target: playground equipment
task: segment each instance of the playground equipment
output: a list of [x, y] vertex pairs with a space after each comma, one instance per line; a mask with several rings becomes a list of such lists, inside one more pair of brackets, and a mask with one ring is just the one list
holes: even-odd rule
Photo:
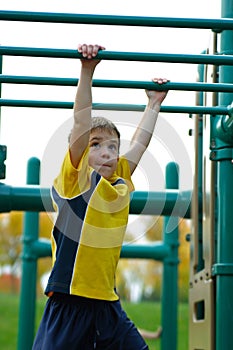
[[[191, 235], [190, 298], [190, 333], [189, 350], [218, 350], [233, 349], [233, 341], [231, 333], [233, 326], [232, 316], [233, 304], [231, 300], [233, 291], [233, 264], [232, 243], [233, 223], [231, 202], [233, 197], [233, 108], [231, 104], [233, 99], [233, 19], [233, 0], [223, 0], [222, 5], [222, 20], [165, 18], [150, 18], [92, 15], [58, 14], [0, 11], [0, 20], [19, 21], [73, 23], [170, 27], [210, 29], [214, 31], [212, 52], [199, 55], [151, 54], [142, 53], [99, 52], [99, 58], [109, 60], [130, 60], [166, 62], [199, 63], [199, 82], [191, 83], [168, 83], [167, 88], [171, 90], [181, 90], [198, 91], [197, 106], [187, 107], [162, 107], [161, 112], [180, 113], [189, 113], [195, 115], [195, 140], [196, 146], [195, 175], [193, 192], [179, 192], [178, 187], [178, 173], [176, 164], [169, 164], [167, 171], [167, 193], [157, 193], [135, 192], [131, 200], [131, 213], [156, 214], [158, 204], [165, 200], [161, 215], [168, 216], [172, 214], [175, 221], [180, 216], [190, 217], [189, 201], [192, 196], [192, 215], [193, 223]], [[38, 239], [38, 211], [43, 211], [44, 207], [52, 209], [48, 189], [39, 188], [39, 160], [32, 158], [29, 163], [28, 184], [34, 186], [14, 187], [0, 184], [0, 211], [25, 210], [25, 225], [23, 237], [23, 252], [22, 257], [23, 267], [18, 348], [20, 350], [30, 350], [34, 332], [35, 290], [37, 259], [50, 254], [50, 245]], [[138, 247], [132, 245], [123, 247], [122, 256], [155, 259], [162, 261], [164, 266], [162, 302], [162, 322], [163, 332], [161, 342], [161, 350], [177, 349], [177, 272], [178, 258], [177, 254], [178, 238], [177, 228], [168, 236], [166, 232], [166, 217], [164, 223], [164, 240], [154, 245]], [[0, 47], [0, 57], [6, 55], [23, 56], [77, 58], [79, 54], [73, 50]], [[77, 85], [77, 79], [10, 76], [0, 75], [0, 83], [26, 84]], [[64, 108], [72, 108], [73, 104], [68, 102], [8, 100], [0, 99], [0, 106], [12, 106]], [[155, 89], [154, 85], [147, 82], [107, 81], [95, 80], [92, 85], [97, 86], [145, 89]], [[94, 104], [92, 108], [120, 110], [143, 110], [144, 106], [108, 104]], [[4, 161], [6, 157], [6, 149], [3, 145], [0, 151], [1, 169], [1, 178], [4, 179]], [[220, 36], [220, 53], [217, 52], [217, 40]], [[208, 106], [210, 92], [215, 97]], [[212, 82], [206, 81], [211, 74]], [[143, 210], [146, 203], [147, 211]]]

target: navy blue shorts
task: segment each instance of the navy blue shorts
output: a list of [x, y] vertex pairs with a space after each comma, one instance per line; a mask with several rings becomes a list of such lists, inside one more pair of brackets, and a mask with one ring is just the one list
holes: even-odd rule
[[95, 349], [100, 350], [148, 350], [148, 347], [132, 321], [128, 318], [119, 301], [112, 302], [85, 298], [81, 297], [55, 293], [47, 302], [42, 320], [33, 345], [33, 350], [91, 350]]

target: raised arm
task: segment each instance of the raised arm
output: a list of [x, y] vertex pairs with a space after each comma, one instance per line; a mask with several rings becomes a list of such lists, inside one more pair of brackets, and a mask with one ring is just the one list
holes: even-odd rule
[[73, 113], [74, 117], [73, 127], [71, 133], [69, 146], [71, 159], [73, 166], [77, 167], [81, 158], [83, 153], [88, 146], [91, 124], [92, 96], [92, 80], [95, 68], [100, 61], [95, 58], [99, 50], [106, 49], [102, 46], [98, 45], [88, 45], [84, 44], [78, 46], [78, 51], [82, 53], [83, 59], [81, 59], [81, 71], [78, 85], [74, 105], [74, 109]]
[[[158, 115], [161, 105], [167, 94], [167, 91], [159, 91], [145, 90], [148, 98], [148, 102], [146, 107], [142, 118], [133, 136], [131, 141], [129, 150], [126, 152], [125, 156], [129, 162], [131, 173], [132, 174], [137, 166], [142, 156], [149, 144], [155, 127]], [[158, 84], [165, 84], [169, 80], [158, 78], [154, 78], [153, 81]]]

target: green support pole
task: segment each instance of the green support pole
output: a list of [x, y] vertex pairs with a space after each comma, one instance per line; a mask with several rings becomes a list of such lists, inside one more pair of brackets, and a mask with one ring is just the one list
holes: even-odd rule
[[[4, 56], [0, 55], [0, 75], [2, 75], [2, 69], [3, 61], [3, 57]], [[2, 83], [0, 83], [0, 98], [2, 95]], [[1, 131], [1, 106], [0, 108], [0, 133]], [[1, 137], [1, 133], [0, 135]]]
[[[34, 336], [35, 326], [35, 317], [36, 295], [37, 266], [37, 256], [31, 252], [31, 245], [38, 240], [39, 226], [39, 212], [26, 212], [24, 218], [24, 230], [22, 240], [23, 247], [22, 250], [22, 275], [21, 284], [20, 301], [18, 335], [18, 350], [31, 350]], [[40, 161], [36, 158], [32, 158], [28, 161], [27, 180], [27, 184], [39, 184]]]
[[[217, 256], [216, 263], [213, 268], [213, 271], [216, 276], [216, 350], [233, 349], [233, 339], [232, 335], [233, 325], [233, 304], [232, 300], [233, 290], [233, 218], [232, 211], [233, 189], [233, 165], [232, 161], [233, 155], [233, 124], [227, 124], [223, 132], [215, 131], [216, 143], [215, 151], [211, 155], [215, 155], [218, 161], [217, 172], [217, 197], [218, 201], [217, 206]], [[221, 35], [221, 54], [233, 54], [233, 29], [223, 31]], [[220, 66], [219, 77], [220, 82], [226, 82], [233, 81], [233, 68]], [[233, 0], [222, 0], [222, 17], [227, 18], [233, 18]], [[219, 94], [219, 104], [224, 106], [231, 104], [233, 100], [233, 93]], [[219, 121], [223, 120], [223, 116], [217, 117], [216, 125], [219, 125]], [[222, 125], [223, 129], [225, 124], [223, 121]]]
[[[198, 171], [197, 175], [198, 187], [198, 196], [202, 197], [203, 189], [203, 179], [202, 181], [203, 173], [203, 115], [201, 114], [197, 116], [195, 116], [199, 118], [198, 125], [198, 146], [197, 144], [198, 150]], [[204, 266], [203, 255], [203, 247], [202, 232], [203, 234], [202, 215], [203, 205], [202, 200], [200, 200], [198, 208], [198, 234], [199, 238], [198, 243], [199, 241], [198, 248], [198, 261], [197, 272], [201, 271], [202, 270]], [[198, 69], [199, 77], [199, 81], [204, 81], [204, 65], [199, 65]], [[204, 105], [204, 96], [203, 92], [199, 92], [198, 95], [198, 100], [200, 105]]]
[[[196, 191], [197, 189], [198, 194], [197, 194], [200, 199], [198, 203], [198, 213], [197, 211], [198, 219], [197, 231], [198, 237], [198, 246], [196, 247], [198, 250], [198, 256], [197, 265], [194, 272], [194, 268], [192, 273], [197, 273], [201, 271], [204, 267], [203, 250], [203, 197], [202, 199], [203, 193], [203, 114], [199, 114], [199, 115], [194, 116], [199, 119], [195, 121], [197, 126], [196, 125], [197, 130], [196, 131], [198, 134], [196, 143], [195, 147], [196, 149], [195, 152], [199, 153], [194, 156], [197, 157], [197, 162], [195, 170], [197, 179], [197, 186]], [[202, 303], [198, 303], [196, 313], [201, 320], [204, 314], [204, 307]], [[204, 81], [205, 67], [204, 65], [199, 65], [198, 70], [199, 77], [199, 81]], [[203, 92], [198, 92], [198, 103], [203, 106], [204, 103], [204, 96]], [[192, 251], [189, 252], [192, 254]]]
[[[177, 348], [178, 315], [178, 266], [179, 262], [178, 255], [179, 238], [178, 227], [178, 217], [164, 217], [164, 232], [163, 234], [164, 244], [170, 247], [170, 253], [164, 260], [162, 289], [162, 329], [163, 329], [161, 341], [161, 350], [176, 350]], [[178, 189], [178, 165], [175, 163], [169, 163], [166, 168], [166, 188], [173, 189]]]
[[[6, 169], [5, 162], [6, 158], [7, 148], [5, 145], [0, 145], [0, 179], [5, 179]], [[4, 56], [0, 55], [0, 75], [2, 75], [2, 73], [3, 57]], [[0, 139], [1, 137], [1, 105], [0, 107]], [[1, 100], [2, 92], [2, 83], [0, 83], [0, 98]]]

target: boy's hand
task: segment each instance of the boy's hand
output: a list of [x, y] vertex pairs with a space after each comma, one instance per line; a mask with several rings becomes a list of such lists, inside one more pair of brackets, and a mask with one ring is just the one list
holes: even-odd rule
[[[162, 91], [146, 90], [146, 93], [149, 99], [148, 104], [149, 107], [152, 108], [156, 105], [161, 105], [161, 104], [165, 98], [168, 92], [166, 89], [166, 91]], [[158, 85], [166, 84], [169, 80], [165, 78], [154, 78], [151, 80], [155, 83], [160, 84]]]
[[96, 56], [100, 50], [105, 50], [105, 47], [104, 47], [100, 45], [95, 45], [79, 44], [78, 47], [78, 52], [81, 53], [84, 59], [81, 59], [82, 65], [94, 68], [100, 61], [100, 60], [95, 59]]

